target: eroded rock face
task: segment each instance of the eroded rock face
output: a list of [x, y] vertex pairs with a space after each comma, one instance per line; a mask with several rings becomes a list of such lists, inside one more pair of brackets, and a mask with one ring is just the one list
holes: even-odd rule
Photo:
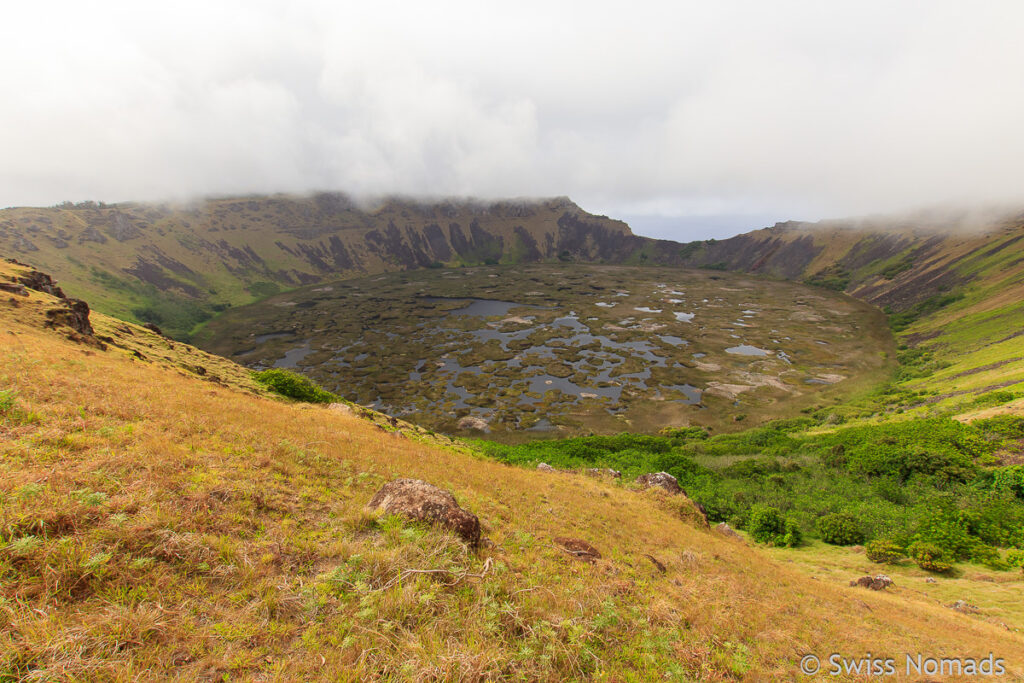
[[665, 472], [643, 474], [635, 481], [644, 489], [656, 487], [660, 488], [672, 494], [684, 494], [683, 490], [679, 485], [675, 477]]
[[61, 299], [65, 299], [65, 294], [53, 281], [50, 275], [37, 271], [32, 271], [18, 278], [19, 283], [30, 289], [46, 293]]
[[409, 479], [398, 479], [384, 485], [373, 497], [367, 507], [387, 513], [400, 515], [414, 520], [428, 522], [450, 530], [458, 535], [472, 547], [477, 547], [480, 542], [480, 524], [477, 516], [461, 508], [451, 493], [421, 480]]
[[86, 302], [74, 299], [63, 299], [64, 307], [51, 309], [46, 312], [47, 325], [51, 327], [62, 326], [68, 327], [82, 335], [94, 336], [94, 332], [89, 321], [90, 310]]
[[554, 543], [560, 547], [573, 557], [582, 561], [593, 562], [601, 558], [601, 553], [592, 545], [586, 541], [580, 539], [565, 537], [557, 537], [553, 539]]

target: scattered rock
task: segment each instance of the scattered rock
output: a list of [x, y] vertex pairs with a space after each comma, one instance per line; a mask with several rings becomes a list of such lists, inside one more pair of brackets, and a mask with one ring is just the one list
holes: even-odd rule
[[874, 577], [870, 576], [864, 576], [850, 582], [850, 586], [859, 586], [876, 590], [882, 590], [894, 584], [890, 577], [883, 575], [878, 575]]
[[28, 293], [24, 285], [20, 284], [5, 282], [0, 282], [0, 291], [27, 297]]
[[926, 583], [937, 583], [937, 580], [932, 577], [927, 577], [925, 580]]
[[489, 427], [489, 423], [485, 420], [479, 417], [473, 416], [465, 416], [458, 421], [457, 426], [460, 430], [469, 430], [486, 431]]
[[727, 537], [741, 539], [742, 541], [742, 536], [725, 522], [722, 522], [715, 526], [715, 531]]
[[683, 494], [683, 490], [679, 485], [675, 477], [665, 472], [643, 474], [635, 481], [640, 485], [642, 489], [647, 489], [655, 487], [659, 487], [672, 494]]
[[461, 508], [451, 493], [421, 480], [409, 479], [398, 479], [384, 485], [373, 497], [367, 507], [373, 510], [380, 510], [385, 513], [401, 515], [414, 520], [429, 522], [448, 529], [460, 536], [472, 547], [478, 547], [480, 540], [480, 523], [478, 517]]
[[346, 415], [354, 415], [354, 411], [349, 405], [342, 403], [332, 403], [328, 405], [328, 409], [336, 411]]
[[617, 479], [621, 478], [622, 474], [620, 472], [610, 468], [588, 468], [583, 471], [586, 475], [594, 477], [609, 477]]
[[547, 464], [542, 462], [537, 465], [537, 470], [545, 472], [556, 472], [555, 468]]
[[980, 611], [977, 606], [972, 605], [963, 600], [958, 600], [949, 606], [950, 608], [961, 613], [968, 614], [978, 614]]
[[649, 559], [658, 571], [663, 574], [667, 572], [665, 565], [658, 560], [653, 556], [649, 554], [643, 555], [648, 559]]
[[559, 547], [577, 559], [588, 562], [593, 562], [601, 558], [601, 553], [592, 545], [584, 540], [565, 537], [557, 537], [553, 539]]

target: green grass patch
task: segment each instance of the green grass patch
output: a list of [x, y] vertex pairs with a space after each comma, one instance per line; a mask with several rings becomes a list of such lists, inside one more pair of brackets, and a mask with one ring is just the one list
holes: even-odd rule
[[665, 471], [676, 477], [689, 496], [706, 507], [710, 518], [757, 534], [771, 545], [798, 545], [805, 536], [844, 546], [882, 539], [905, 554], [916, 544], [933, 546], [941, 552], [931, 559], [975, 561], [1000, 569], [999, 548], [1024, 548], [1024, 466], [997, 468], [993, 454], [1024, 433], [1024, 418], [1004, 416], [969, 424], [942, 417], [853, 425], [822, 431], [826, 418], [809, 417], [775, 422], [743, 432], [708, 437], [703, 430], [679, 430], [656, 436], [631, 434], [603, 437], [586, 437], [512, 445], [480, 441], [476, 447], [488, 457], [533, 468], [542, 461], [556, 468], [610, 467], [622, 471], [624, 482], [646, 472]]
[[312, 403], [331, 403], [341, 401], [340, 397], [323, 389], [310, 379], [298, 373], [279, 368], [270, 369], [253, 373], [253, 378], [276, 394], [297, 401]]

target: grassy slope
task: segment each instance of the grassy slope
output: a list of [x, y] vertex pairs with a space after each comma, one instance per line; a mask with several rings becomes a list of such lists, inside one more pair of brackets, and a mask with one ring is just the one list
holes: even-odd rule
[[[1024, 386], [1024, 344], [1017, 334], [1024, 326], [1024, 217], [987, 218], [969, 230], [950, 222], [879, 220], [868, 222], [831, 221], [818, 224], [785, 224], [719, 242], [690, 244], [688, 262], [705, 265], [717, 263], [730, 269], [775, 275], [827, 284], [908, 318], [896, 336], [901, 343], [932, 354], [931, 372], [924, 377], [908, 377], [897, 384], [900, 391], [923, 391], [929, 399], [911, 414], [950, 409], [972, 416], [991, 414], [992, 410], [971, 405], [978, 396], [1000, 387], [1019, 392]], [[953, 301], [932, 311], [927, 304], [948, 296]], [[1019, 400], [999, 410], [1024, 411], [1024, 401]]]
[[[605, 680], [790, 678], [801, 653], [917, 652], [965, 656], [997, 652], [1018, 676], [1024, 671], [1024, 639], [999, 625], [951, 611], [904, 587], [883, 595], [839, 585], [849, 577], [813, 579], [768, 559], [764, 552], [695, 527], [681, 519], [679, 507], [618, 485], [569, 474], [547, 475], [474, 458], [459, 450], [397, 435], [369, 421], [320, 407], [287, 404], [255, 394], [243, 371], [218, 366], [223, 386], [181, 369], [184, 358], [214, 359], [177, 344], [158, 362], [141, 361], [113, 344], [104, 351], [71, 342], [39, 324], [53, 299], [33, 292], [31, 298], [0, 302], [0, 385], [7, 394], [0, 430], [3, 546], [0, 555], [0, 676], [89, 679], [258, 677], [363, 679], [373, 676], [442, 680], [504, 677], [553, 680], [592, 678]], [[452, 490], [462, 504], [479, 515], [495, 546], [472, 554], [442, 532], [371, 518], [362, 508], [382, 483], [395, 477], [418, 477]], [[594, 565], [576, 562], [551, 545], [553, 536], [580, 536], [596, 545], [605, 557]], [[96, 331], [116, 334], [120, 323], [94, 313]], [[408, 569], [447, 569], [448, 575], [402, 574]], [[644, 555], [649, 553], [667, 566], [662, 575]]]

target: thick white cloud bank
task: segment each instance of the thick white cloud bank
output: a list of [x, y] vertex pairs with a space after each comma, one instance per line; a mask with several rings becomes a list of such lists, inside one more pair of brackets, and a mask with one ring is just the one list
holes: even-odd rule
[[1024, 2], [846, 2], [478, 2], [37, 2], [5, 7], [0, 37], [0, 205], [52, 204], [64, 200], [160, 199], [195, 195], [336, 189], [355, 193], [495, 196], [570, 195], [589, 210], [631, 216], [732, 216], [812, 218], [950, 204], [1024, 203]]

